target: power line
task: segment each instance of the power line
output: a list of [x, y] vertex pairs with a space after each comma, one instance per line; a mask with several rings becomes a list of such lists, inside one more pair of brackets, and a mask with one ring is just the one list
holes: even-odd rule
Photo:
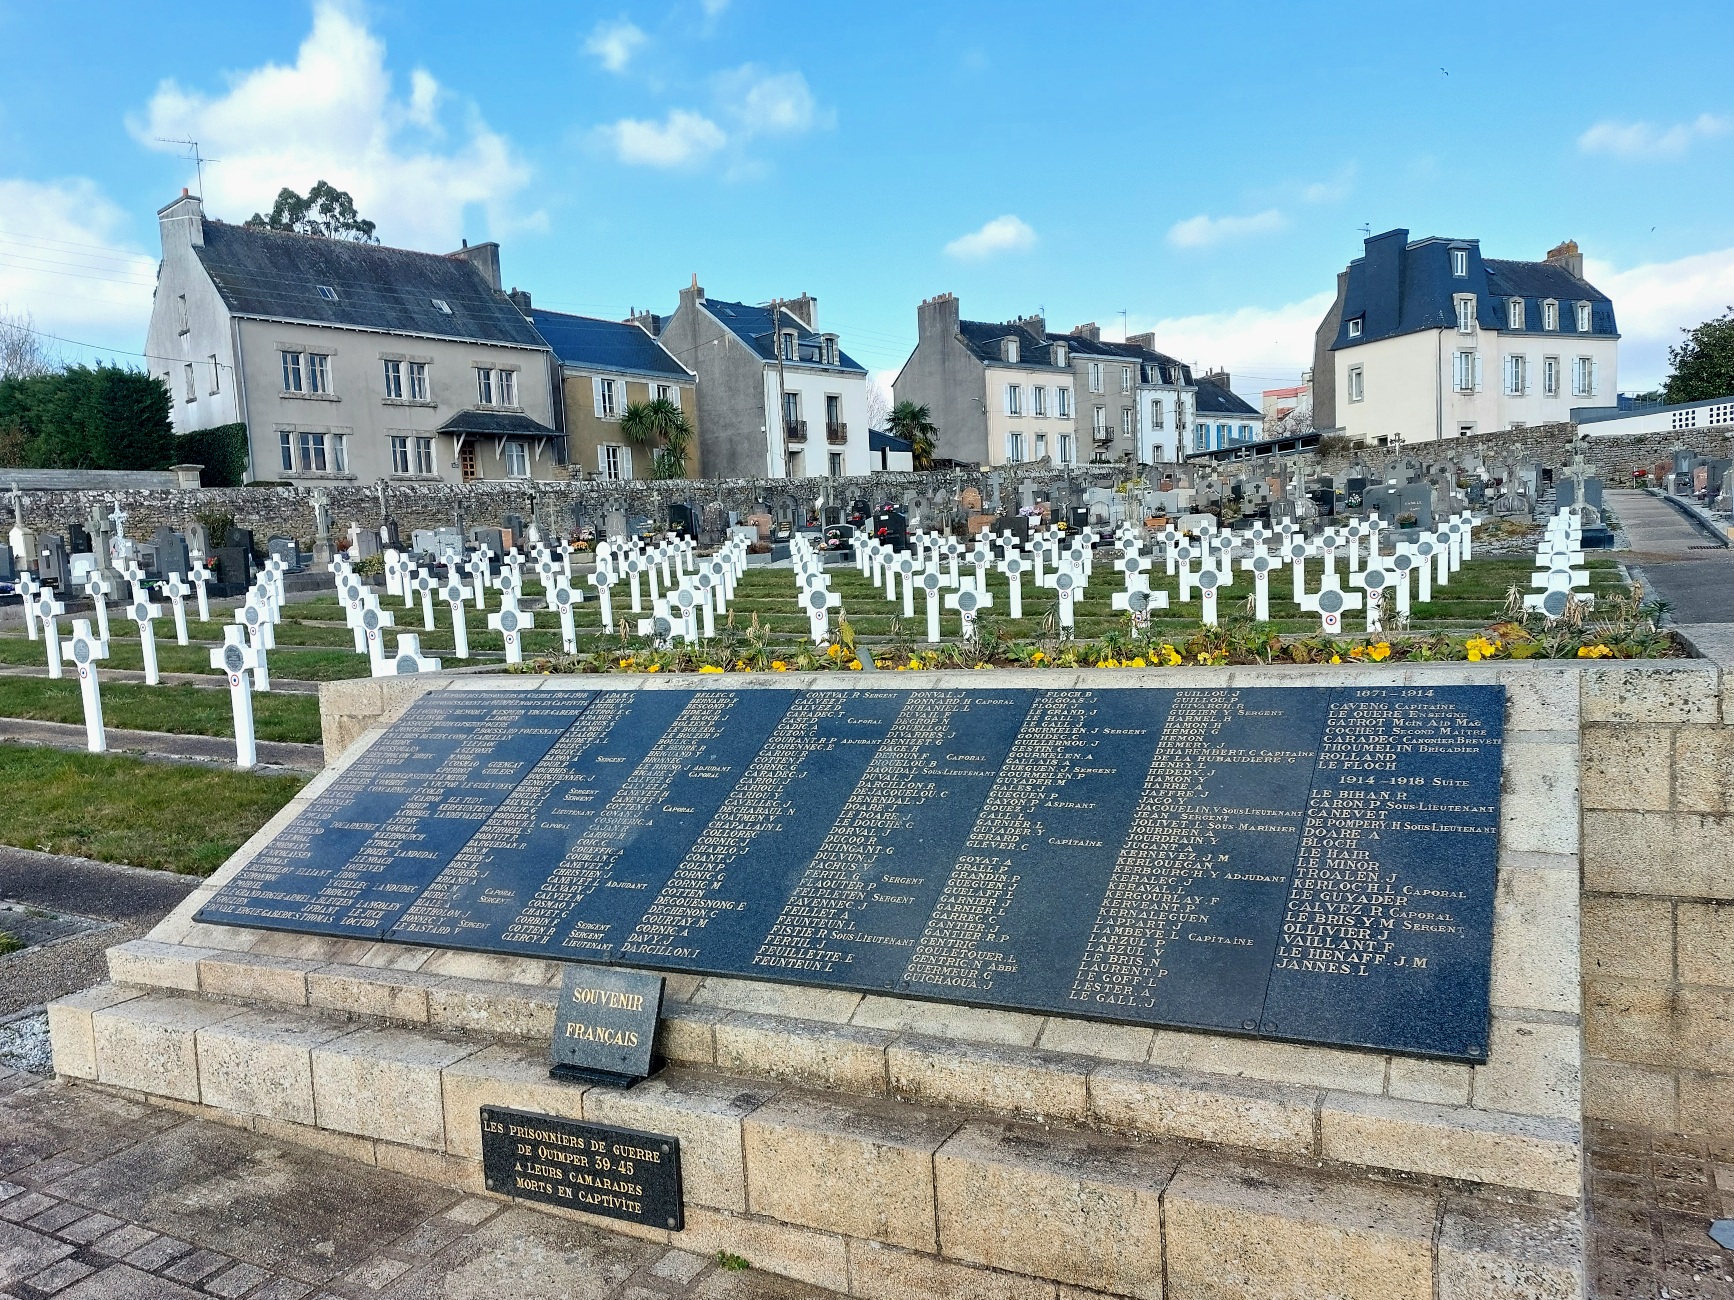
[[[101, 345], [90, 344], [23, 325], [14, 325], [12, 327], [41, 338], [48, 339], [97, 352], [105, 352], [111, 355], [134, 357], [154, 361], [185, 362], [185, 358], [162, 356]], [[233, 368], [229, 363], [219, 362], [219, 367], [232, 372]], [[197, 364], [208, 364], [207, 360]]]

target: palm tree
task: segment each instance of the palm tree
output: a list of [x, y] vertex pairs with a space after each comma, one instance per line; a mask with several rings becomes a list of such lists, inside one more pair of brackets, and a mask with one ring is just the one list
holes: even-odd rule
[[932, 470], [938, 427], [931, 421], [929, 407], [909, 400], [896, 403], [887, 421], [891, 434], [910, 442], [912, 451], [913, 467], [917, 470]]
[[622, 414], [620, 425], [622, 436], [638, 447], [653, 449], [652, 472], [655, 479], [685, 478], [687, 455], [693, 435], [692, 427], [680, 407], [666, 397], [649, 401], [629, 403]]

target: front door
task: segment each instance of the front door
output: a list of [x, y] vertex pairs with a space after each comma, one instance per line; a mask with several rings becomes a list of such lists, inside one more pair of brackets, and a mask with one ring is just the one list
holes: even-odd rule
[[474, 445], [466, 443], [460, 450], [460, 465], [462, 481], [469, 482], [477, 479], [477, 459]]

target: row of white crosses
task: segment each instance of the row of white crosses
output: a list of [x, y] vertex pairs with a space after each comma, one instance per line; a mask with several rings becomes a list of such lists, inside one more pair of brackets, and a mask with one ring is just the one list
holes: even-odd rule
[[1524, 596], [1523, 602], [1525, 610], [1542, 612], [1549, 620], [1559, 619], [1568, 612], [1573, 601], [1586, 606], [1594, 605], [1594, 594], [1580, 590], [1589, 586], [1590, 575], [1584, 564], [1581, 542], [1582, 518], [1580, 507], [1572, 505], [1560, 509], [1549, 519], [1537, 549], [1536, 570], [1531, 579], [1531, 586], [1542, 589]]
[[[677, 637], [690, 645], [716, 636], [716, 618], [727, 614], [727, 606], [746, 564], [746, 543], [738, 538], [730, 539], [711, 557], [698, 557], [690, 539], [672, 538], [646, 548], [621, 537], [598, 546], [596, 572], [592, 578], [602, 603], [605, 624], [611, 620], [610, 587], [624, 575], [632, 582], [633, 612], [645, 615], [636, 620], [637, 632], [665, 646]], [[652, 595], [648, 614], [643, 608], [639, 576], [647, 577]], [[663, 589], [658, 593], [659, 575]]]

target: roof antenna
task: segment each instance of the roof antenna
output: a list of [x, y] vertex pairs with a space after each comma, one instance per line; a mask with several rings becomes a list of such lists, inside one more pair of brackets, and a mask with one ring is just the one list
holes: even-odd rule
[[202, 169], [205, 164], [217, 162], [221, 160], [202, 157], [200, 153], [199, 141], [191, 139], [156, 137], [157, 142], [177, 144], [188, 147], [189, 155], [195, 162], [201, 201], [203, 188]]
[[1365, 237], [1370, 237], [1371, 233], [1371, 228], [1370, 223], [1363, 223], [1357, 228]]

